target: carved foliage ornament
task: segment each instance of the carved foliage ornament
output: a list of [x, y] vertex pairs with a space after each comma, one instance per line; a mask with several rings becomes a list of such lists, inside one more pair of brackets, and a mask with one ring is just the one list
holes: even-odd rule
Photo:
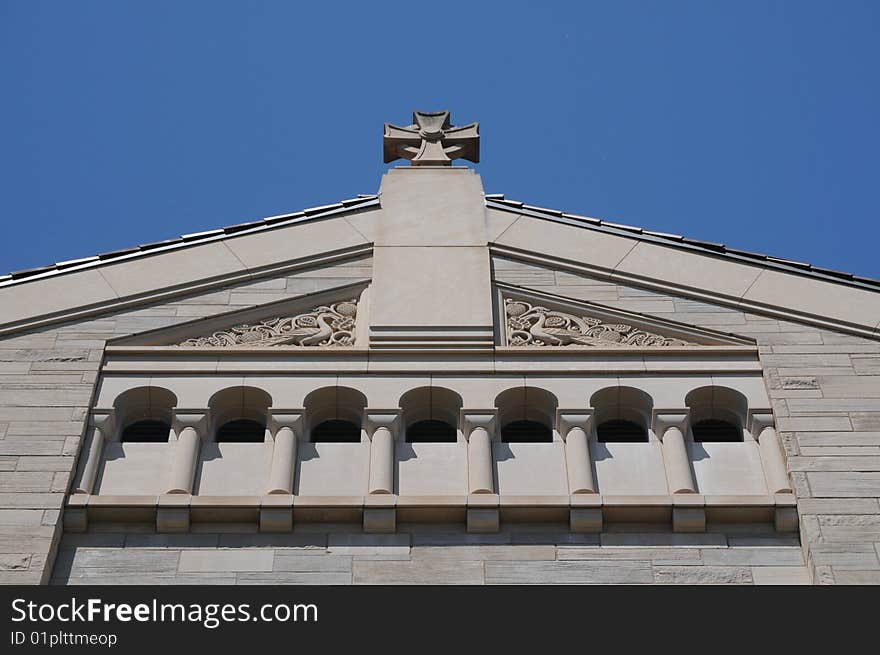
[[353, 335], [357, 310], [357, 300], [349, 300], [330, 305], [320, 306], [309, 312], [290, 317], [279, 317], [262, 321], [256, 325], [242, 324], [217, 332], [209, 336], [188, 339], [177, 345], [184, 347], [282, 346], [325, 347], [342, 346], [352, 346], [354, 339]]
[[507, 339], [509, 346], [570, 346], [619, 347], [663, 347], [696, 345], [686, 341], [648, 332], [624, 323], [617, 324], [605, 323], [599, 319], [587, 316], [578, 316], [517, 300], [505, 299]]

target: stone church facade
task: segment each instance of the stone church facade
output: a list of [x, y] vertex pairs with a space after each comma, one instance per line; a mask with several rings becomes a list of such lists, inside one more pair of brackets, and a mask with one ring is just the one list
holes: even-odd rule
[[410, 159], [410, 166], [388, 169], [376, 195], [10, 275], [0, 281], [0, 582], [11, 584], [706, 583], [777, 584], [880, 583], [880, 281], [486, 195], [474, 169], [450, 165], [457, 158], [479, 161], [478, 125], [455, 127], [444, 113], [416, 113], [411, 126], [385, 125], [385, 160]]

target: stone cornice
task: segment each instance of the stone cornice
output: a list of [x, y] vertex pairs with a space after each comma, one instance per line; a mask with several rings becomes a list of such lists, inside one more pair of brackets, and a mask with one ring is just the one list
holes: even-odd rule
[[[548, 254], [524, 250], [491, 242], [490, 254], [539, 266], [591, 277], [605, 281], [640, 287], [646, 289], [702, 301], [775, 318], [796, 322], [880, 341], [880, 322], [856, 323], [818, 313], [811, 313], [758, 302], [717, 292], [689, 287], [651, 277], [644, 277], [609, 268], [558, 258]], [[834, 286], [829, 286], [829, 293], [834, 293]], [[763, 267], [752, 264], [757, 270]], [[878, 294], [878, 306], [880, 306], [880, 294]], [[709, 253], [700, 253], [709, 258]], [[829, 281], [831, 285], [839, 286]]]
[[211, 291], [223, 287], [250, 282], [257, 282], [267, 278], [291, 274], [302, 270], [333, 265], [370, 256], [373, 250], [372, 244], [366, 243], [350, 247], [321, 253], [316, 255], [255, 268], [242, 267], [240, 271], [198, 280], [190, 283], [130, 296], [110, 298], [104, 301], [66, 310], [39, 315], [27, 319], [11, 322], [0, 326], [0, 337], [12, 335], [21, 332], [62, 322], [88, 319], [104, 314], [126, 310], [142, 305], [164, 302], [171, 302], [177, 298]]

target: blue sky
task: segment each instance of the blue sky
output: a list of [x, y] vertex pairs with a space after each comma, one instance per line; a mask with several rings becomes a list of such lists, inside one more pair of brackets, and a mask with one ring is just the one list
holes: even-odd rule
[[871, 0], [803, 1], [431, 2], [150, 2], [0, 0], [0, 218], [0, 272], [27, 268], [328, 203], [379, 189], [382, 122], [408, 123], [412, 109], [451, 109], [455, 124], [481, 121], [482, 163], [478, 165], [486, 191], [537, 204], [880, 278], [878, 197], [880, 137], [880, 4]]

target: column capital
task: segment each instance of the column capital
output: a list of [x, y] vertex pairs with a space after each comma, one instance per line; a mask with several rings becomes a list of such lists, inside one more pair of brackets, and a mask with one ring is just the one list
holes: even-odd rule
[[174, 408], [172, 411], [173, 422], [175, 430], [191, 427], [198, 431], [204, 427], [207, 421], [209, 410], [204, 408]]
[[747, 423], [747, 429], [756, 439], [762, 430], [769, 427], [775, 427], [775, 421], [771, 409], [767, 408], [754, 408], [748, 410]]
[[496, 426], [498, 412], [496, 408], [491, 408], [481, 409], [460, 409], [460, 420], [461, 428], [466, 440], [470, 440], [470, 434], [474, 428], [484, 428], [491, 436]]
[[115, 427], [116, 417], [115, 408], [93, 408], [89, 414], [89, 426], [100, 430], [109, 438]]
[[589, 434], [594, 412], [593, 408], [576, 408], [570, 409], [562, 408], [558, 408], [556, 412], [556, 422], [557, 430], [565, 441], [568, 433], [572, 428], [579, 427]]
[[652, 413], [652, 428], [658, 437], [662, 442], [663, 434], [668, 428], [675, 427], [683, 432], [686, 430], [690, 414], [690, 408], [671, 408], [667, 409], [663, 408], [659, 409], [655, 408]]
[[297, 433], [301, 430], [305, 412], [305, 408], [269, 408], [268, 412], [269, 422], [273, 432], [284, 427], [288, 427]]
[[401, 410], [398, 408], [382, 409], [384, 408], [365, 408], [364, 414], [368, 431], [371, 437], [375, 430], [381, 427], [389, 429], [392, 433], [396, 431], [400, 422]]

